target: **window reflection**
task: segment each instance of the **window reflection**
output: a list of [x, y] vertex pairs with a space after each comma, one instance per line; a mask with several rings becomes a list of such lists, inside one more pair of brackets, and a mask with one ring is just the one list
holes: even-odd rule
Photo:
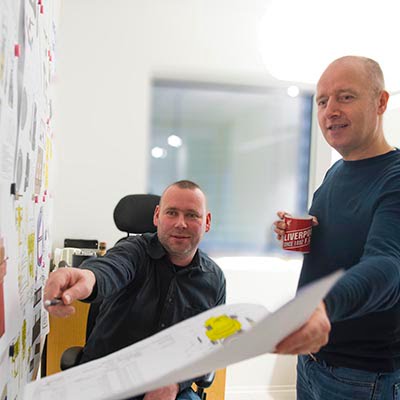
[[275, 218], [277, 210], [286, 210], [298, 214], [306, 213], [308, 186], [311, 125], [312, 94], [300, 92], [296, 97], [288, 95], [287, 88], [274, 88], [238, 87], [164, 81], [155, 81], [153, 85], [152, 100], [151, 134], [149, 152], [155, 148], [164, 149], [163, 157], [150, 157], [149, 192], [160, 193], [167, 184], [178, 179], [190, 179], [198, 183], [208, 195], [209, 206], [212, 213], [212, 228], [203, 241], [202, 248], [214, 256], [283, 254], [274, 237], [271, 225]]

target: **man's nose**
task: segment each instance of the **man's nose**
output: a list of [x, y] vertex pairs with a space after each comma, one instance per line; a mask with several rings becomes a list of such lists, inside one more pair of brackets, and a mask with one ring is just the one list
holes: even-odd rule
[[335, 118], [339, 116], [340, 116], [341, 112], [339, 105], [336, 101], [332, 100], [329, 100], [325, 109], [325, 114], [327, 118]]
[[175, 222], [176, 227], [182, 228], [186, 228], [187, 226], [186, 219], [185, 221], [185, 216], [180, 214], [180, 216], [179, 214], [176, 220], [176, 224]]

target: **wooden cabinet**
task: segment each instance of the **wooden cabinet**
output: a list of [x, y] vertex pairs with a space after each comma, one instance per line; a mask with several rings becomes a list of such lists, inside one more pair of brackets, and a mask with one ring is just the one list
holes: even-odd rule
[[46, 362], [46, 375], [50, 375], [60, 371], [60, 361], [63, 351], [68, 348], [74, 346], [83, 346], [85, 343], [87, 315], [89, 308], [89, 304], [88, 304], [77, 301], [73, 303], [76, 310], [75, 314], [67, 318], [59, 318], [49, 315], [50, 332], [47, 337]]

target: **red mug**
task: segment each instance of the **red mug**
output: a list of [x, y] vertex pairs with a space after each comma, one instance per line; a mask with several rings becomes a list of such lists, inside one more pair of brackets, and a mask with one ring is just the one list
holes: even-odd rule
[[305, 253], [309, 253], [310, 251], [311, 240], [312, 230], [312, 216], [300, 217], [294, 217], [289, 215], [285, 215], [284, 220], [286, 227], [285, 233], [283, 237], [282, 248], [285, 250], [295, 251]]

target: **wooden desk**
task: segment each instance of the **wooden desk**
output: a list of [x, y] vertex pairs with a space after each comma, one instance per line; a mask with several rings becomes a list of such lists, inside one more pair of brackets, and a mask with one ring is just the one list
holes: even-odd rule
[[[57, 318], [53, 316], [49, 316], [50, 331], [47, 337], [46, 371], [46, 375], [50, 375], [60, 371], [60, 361], [63, 351], [68, 348], [74, 346], [83, 346], [85, 343], [87, 317], [89, 308], [89, 304], [77, 301], [73, 304], [76, 310], [73, 316], [66, 318]], [[226, 369], [217, 370], [215, 379], [211, 387], [206, 390], [207, 396], [207, 400], [225, 400], [225, 389]]]

